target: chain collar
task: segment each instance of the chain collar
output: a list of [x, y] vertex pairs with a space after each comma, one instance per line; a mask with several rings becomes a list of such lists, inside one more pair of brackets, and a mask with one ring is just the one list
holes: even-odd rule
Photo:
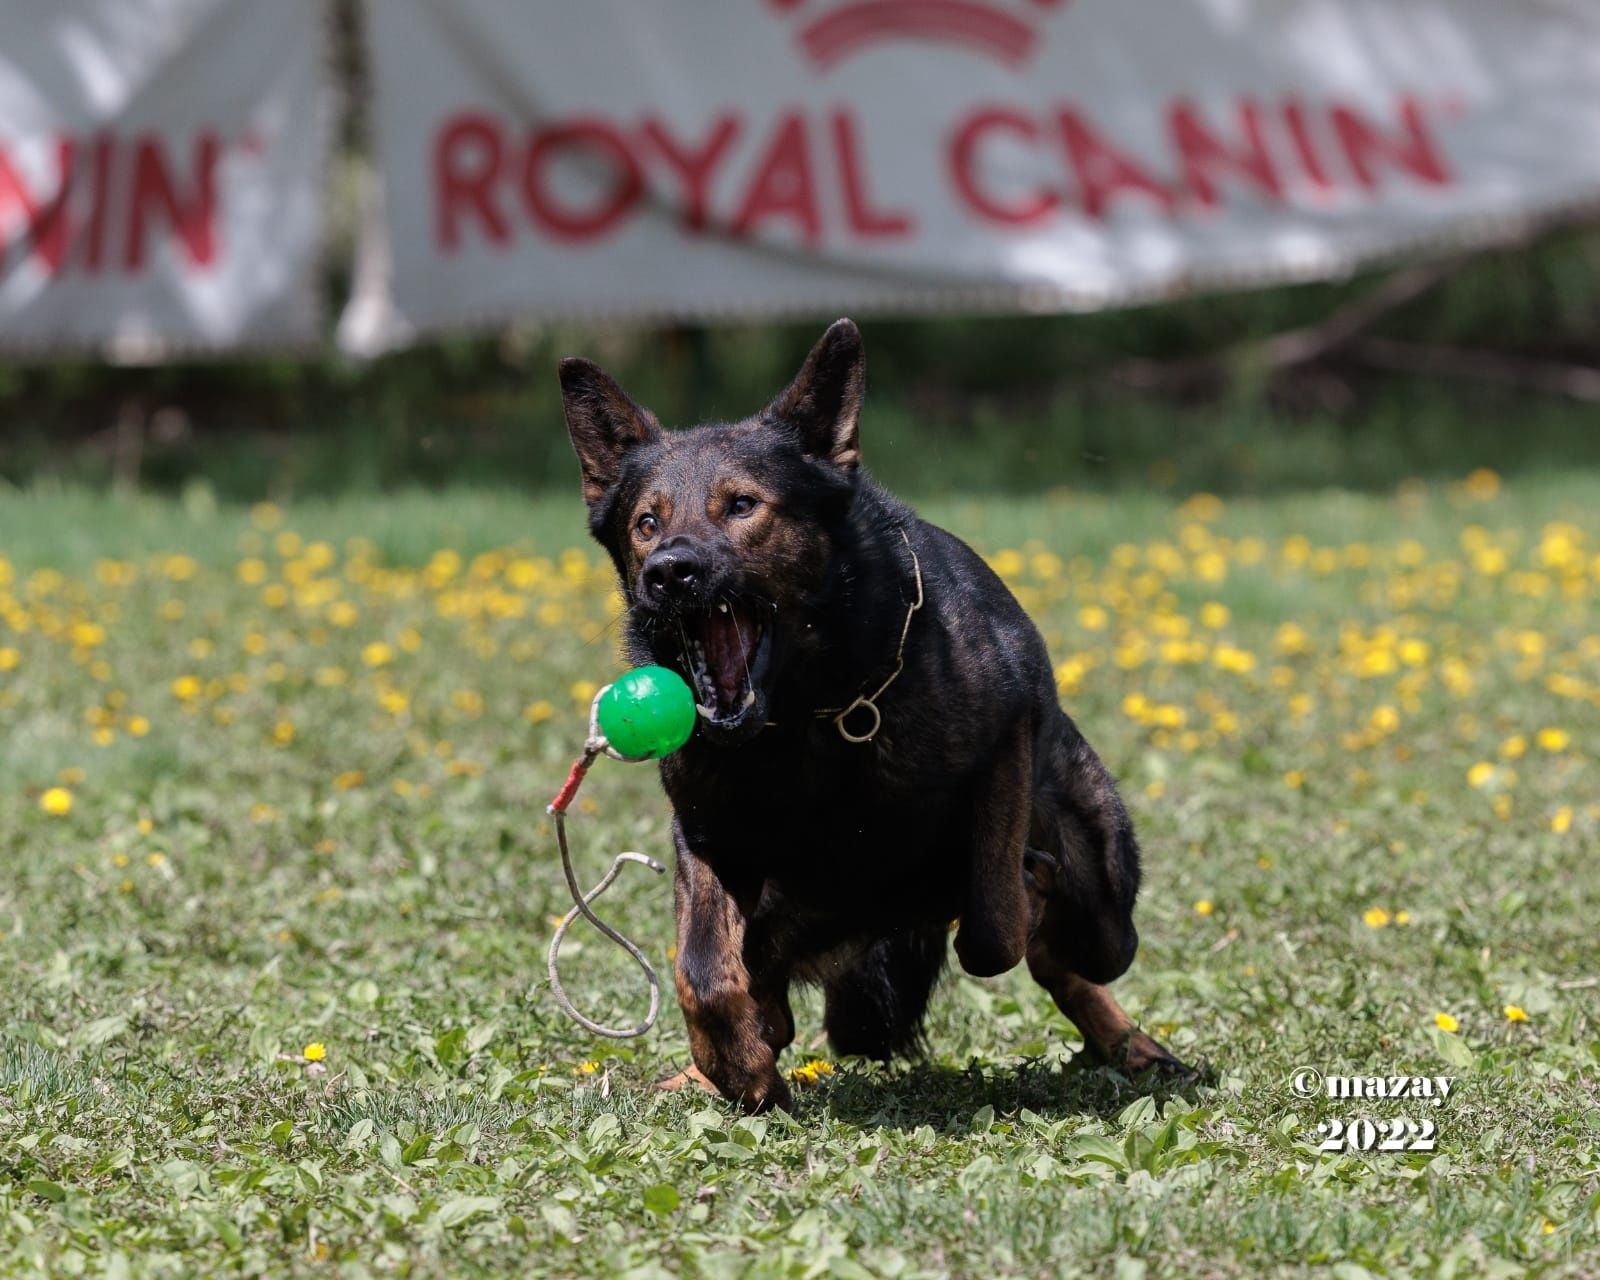
[[[818, 709], [815, 714], [818, 719], [831, 719], [842, 738], [853, 745], [873, 741], [882, 726], [882, 717], [877, 702], [903, 671], [905, 665], [904, 652], [913, 617], [924, 606], [925, 598], [919, 559], [903, 527], [899, 530], [911, 558], [916, 588], [916, 598], [907, 611], [898, 645], [894, 669], [874, 692], [858, 696], [845, 708]], [[851, 733], [845, 722], [854, 713], [864, 708], [871, 716], [870, 727], [862, 734]]]

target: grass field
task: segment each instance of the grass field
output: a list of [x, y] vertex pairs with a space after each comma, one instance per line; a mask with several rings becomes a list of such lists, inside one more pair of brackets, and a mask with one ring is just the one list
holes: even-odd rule
[[[576, 492], [538, 499], [458, 491], [278, 508], [222, 508], [200, 487], [181, 501], [115, 500], [81, 490], [0, 493], [0, 1208], [0, 1274], [300, 1275], [1231, 1276], [1332, 1268], [1337, 1277], [1600, 1274], [1600, 713], [1600, 474], [1477, 474], [1369, 496], [1316, 491], [1253, 501], [1110, 494], [923, 503], [992, 559], [1046, 630], [1065, 702], [1122, 780], [1147, 848], [1139, 960], [1116, 989], [1129, 1009], [1204, 1075], [1176, 1089], [1077, 1061], [1067, 1025], [1026, 977], [948, 980], [936, 1000], [928, 1060], [889, 1069], [828, 1059], [815, 998], [800, 1001], [797, 1111], [749, 1120], [717, 1100], [650, 1090], [687, 1058], [677, 1011], [631, 1046], [591, 1040], [555, 1010], [542, 969], [551, 920], [566, 907], [544, 807], [581, 742], [589, 694], [616, 670], [609, 571], [585, 544]], [[624, 847], [667, 857], [667, 811], [648, 767], [600, 764], [571, 829], [587, 880]], [[567, 986], [589, 1011], [632, 1020], [644, 1007], [636, 970], [579, 926], [566, 957]], [[1299, 1098], [1289, 1084], [1299, 1066], [1335, 1073], [1455, 1077], [1446, 1104]], [[669, 886], [634, 870], [601, 905], [664, 965], [671, 936]], [[1323, 1153], [1318, 1123], [1362, 1118], [1435, 1122], [1434, 1151]]]

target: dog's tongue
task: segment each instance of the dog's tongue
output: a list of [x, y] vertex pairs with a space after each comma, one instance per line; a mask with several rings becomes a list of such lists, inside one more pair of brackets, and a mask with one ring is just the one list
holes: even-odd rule
[[745, 687], [754, 629], [749, 618], [734, 604], [725, 608], [717, 607], [706, 618], [703, 638], [708, 667], [716, 684], [724, 707], [733, 707]]

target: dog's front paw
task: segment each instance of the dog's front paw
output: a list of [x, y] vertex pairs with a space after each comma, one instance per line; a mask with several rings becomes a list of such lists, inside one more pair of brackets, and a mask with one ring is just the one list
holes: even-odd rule
[[749, 1087], [735, 1099], [748, 1113], [757, 1114], [777, 1108], [786, 1111], [793, 1111], [792, 1090], [780, 1074], [774, 1072], [771, 1077]]

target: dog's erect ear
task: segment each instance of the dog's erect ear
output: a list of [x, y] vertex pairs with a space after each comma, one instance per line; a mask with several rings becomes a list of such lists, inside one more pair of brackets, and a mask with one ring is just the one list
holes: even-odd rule
[[655, 417], [628, 397], [614, 380], [594, 363], [583, 358], [571, 357], [561, 360], [559, 373], [568, 432], [581, 466], [584, 500], [593, 506], [617, 480], [626, 450], [661, 437], [662, 431]]
[[769, 406], [762, 417], [782, 423], [798, 433], [806, 453], [851, 472], [859, 465], [858, 419], [865, 390], [864, 351], [860, 333], [853, 321], [842, 318], [831, 325], [811, 351], [794, 381]]

